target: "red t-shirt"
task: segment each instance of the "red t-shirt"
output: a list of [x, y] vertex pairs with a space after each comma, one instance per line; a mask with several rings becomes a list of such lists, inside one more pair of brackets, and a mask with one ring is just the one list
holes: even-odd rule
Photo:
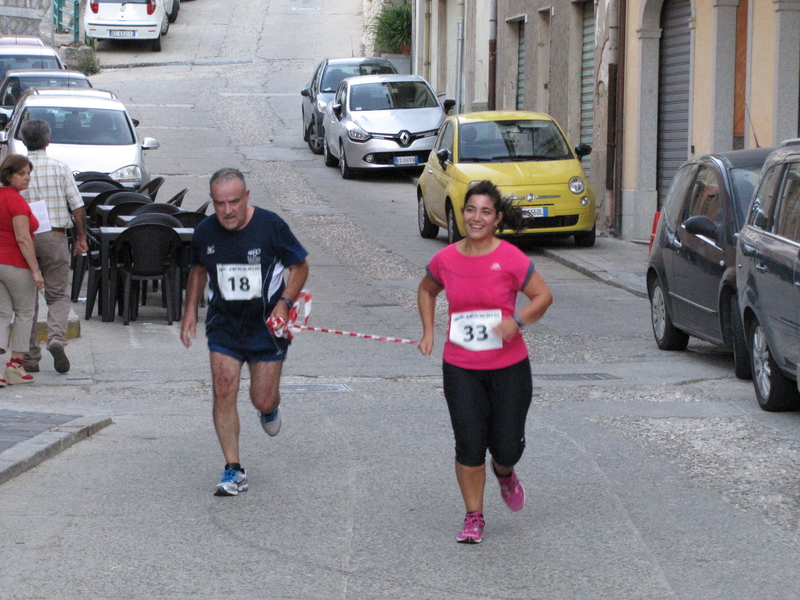
[[508, 242], [501, 240], [500, 245], [492, 252], [483, 256], [465, 256], [458, 251], [455, 244], [446, 247], [433, 257], [427, 268], [428, 275], [438, 284], [444, 288], [448, 302], [448, 337], [445, 343], [443, 357], [445, 362], [462, 368], [484, 370], [504, 368], [520, 362], [528, 356], [527, 346], [519, 332], [511, 341], [493, 340], [487, 330], [493, 326], [492, 316], [487, 320], [487, 312], [500, 310], [499, 318], [511, 317], [515, 311], [517, 295], [526, 285], [534, 271], [534, 264], [523, 252]]
[[28, 216], [30, 223], [30, 232], [33, 239], [34, 232], [39, 226], [38, 220], [33, 215], [27, 202], [15, 189], [7, 187], [0, 187], [0, 264], [29, 269], [29, 266], [21, 251], [15, 235], [12, 219], [17, 216], [23, 215]]

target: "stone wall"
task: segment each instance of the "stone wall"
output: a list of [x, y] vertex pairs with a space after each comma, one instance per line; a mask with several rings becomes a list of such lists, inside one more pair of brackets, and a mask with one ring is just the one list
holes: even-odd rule
[[38, 36], [40, 31], [40, 23], [51, 14], [52, 0], [3, 0], [0, 4], [0, 35], [31, 35]]

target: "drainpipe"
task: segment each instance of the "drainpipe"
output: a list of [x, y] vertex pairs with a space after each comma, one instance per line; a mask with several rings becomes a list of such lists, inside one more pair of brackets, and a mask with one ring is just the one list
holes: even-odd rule
[[495, 98], [496, 82], [496, 66], [497, 58], [496, 53], [497, 39], [497, 0], [490, 0], [489, 44], [488, 81], [488, 110], [495, 110], [496, 104]]
[[430, 38], [431, 32], [431, 22], [432, 0], [426, 0], [425, 5], [425, 10], [423, 30], [423, 78], [430, 83], [431, 69], [431, 42]]
[[625, 70], [625, 60], [627, 39], [626, 38], [627, 0], [618, 0], [618, 53], [616, 91], [616, 103], [614, 121], [615, 140], [614, 159], [613, 213], [613, 221], [614, 233], [616, 237], [622, 237], [622, 182], [623, 160], [623, 117]]
[[458, 0], [457, 5], [457, 35], [456, 58], [456, 74], [455, 113], [458, 114], [462, 112], [463, 65], [464, 24], [464, 0]]

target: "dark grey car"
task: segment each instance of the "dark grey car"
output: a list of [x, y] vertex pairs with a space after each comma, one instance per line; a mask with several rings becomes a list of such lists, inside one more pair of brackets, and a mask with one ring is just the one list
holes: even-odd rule
[[767, 411], [800, 410], [800, 393], [797, 386], [800, 357], [800, 146], [792, 145], [773, 152], [766, 162], [743, 229], [740, 234], [737, 246], [737, 278], [742, 319], [745, 328], [752, 366], [755, 392], [760, 406]]
[[772, 148], [744, 150], [700, 156], [685, 163], [675, 175], [662, 210], [648, 264], [647, 279], [654, 336], [659, 347], [664, 350], [685, 350], [691, 335], [733, 351], [736, 377], [744, 379], [750, 378], [750, 363], [744, 336], [736, 291], [735, 252], [735, 237], [744, 222], [744, 215], [757, 182], [760, 170]]
[[311, 151], [316, 154], [323, 154], [322, 124], [327, 104], [332, 100], [341, 81], [349, 77], [378, 74], [397, 74], [396, 69], [390, 61], [382, 58], [363, 57], [361, 58], [329, 59], [321, 61], [317, 67], [309, 85], [301, 91], [302, 101], [303, 138], [308, 144]]

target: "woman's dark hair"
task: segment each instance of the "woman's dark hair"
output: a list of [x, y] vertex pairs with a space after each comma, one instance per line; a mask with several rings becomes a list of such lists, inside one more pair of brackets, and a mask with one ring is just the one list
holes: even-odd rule
[[33, 166], [31, 162], [26, 156], [16, 154], [12, 154], [7, 156], [0, 166], [0, 183], [5, 186], [9, 186], [11, 182], [11, 176], [23, 170], [26, 166], [33, 170]]
[[466, 193], [462, 210], [464, 210], [470, 198], [475, 195], [486, 195], [491, 199], [496, 213], [503, 214], [498, 229], [508, 229], [516, 233], [521, 232], [524, 228], [525, 220], [521, 208], [513, 203], [510, 199], [502, 197], [498, 189], [495, 184], [488, 180], [481, 180], [470, 185]]

